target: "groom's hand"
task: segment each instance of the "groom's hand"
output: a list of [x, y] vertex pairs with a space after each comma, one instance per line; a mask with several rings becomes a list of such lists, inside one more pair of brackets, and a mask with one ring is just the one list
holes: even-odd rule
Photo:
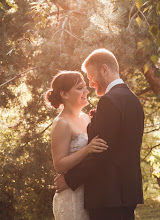
[[57, 176], [54, 181], [54, 185], [57, 193], [59, 193], [64, 190], [68, 188], [69, 188], [65, 181], [64, 176], [65, 175], [61, 174]]

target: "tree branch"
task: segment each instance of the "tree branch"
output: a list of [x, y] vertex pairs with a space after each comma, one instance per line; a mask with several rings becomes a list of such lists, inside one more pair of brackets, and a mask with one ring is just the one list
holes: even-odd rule
[[33, 67], [33, 68], [26, 70], [18, 74], [9, 80], [1, 84], [0, 87], [1, 87], [7, 84], [15, 79], [19, 77], [23, 74], [29, 71], [40, 67]]
[[158, 126], [160, 125], [160, 123], [156, 123], [158, 124], [154, 124], [145, 126], [145, 128], [153, 127]]
[[43, 134], [53, 123], [52, 121], [45, 129], [38, 134], [39, 135]]
[[146, 134], [156, 131], [160, 130], [160, 128], [156, 128], [158, 129], [154, 129], [150, 131], [144, 132]]
[[136, 93], [137, 96], [139, 96], [152, 90], [151, 87], [149, 87], [141, 91]]
[[76, 39], [80, 41], [83, 41], [81, 39], [76, 36], [76, 35], [72, 33], [67, 30], [64, 29], [64, 31], [71, 35], [72, 36]]
[[22, 43], [24, 40], [27, 41], [32, 44], [31, 40], [28, 38], [23, 38], [25, 39], [20, 39], [18, 43], [13, 47], [11, 48], [9, 52], [7, 52], [6, 56], [12, 53], [12, 51], [16, 48], [18, 44]]
[[160, 108], [159, 106], [156, 110], [147, 115], [148, 116], [152, 115], [153, 114], [159, 110]]
[[151, 148], [147, 154], [146, 155], [141, 161], [142, 162], [146, 159], [153, 149], [159, 146], [160, 146], [160, 144], [158, 144], [152, 147]]
[[144, 18], [146, 22], [148, 27], [146, 29], [150, 27], [150, 26], [147, 19], [143, 13], [142, 12], [143, 11], [139, 11], [139, 13], [142, 13], [141, 14]]
[[[136, 16], [137, 16], [138, 12], [137, 10], [130, 19], [129, 23], [126, 29], [129, 29], [132, 21]], [[135, 4], [131, 9], [130, 14], [131, 14], [135, 6]], [[130, 18], [130, 15], [129, 16]]]

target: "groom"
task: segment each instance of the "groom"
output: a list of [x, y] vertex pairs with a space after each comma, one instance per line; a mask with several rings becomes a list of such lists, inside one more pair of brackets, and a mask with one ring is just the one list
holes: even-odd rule
[[119, 75], [119, 65], [114, 55], [109, 51], [105, 49], [98, 49], [91, 53], [82, 64], [82, 70], [87, 73], [90, 87], [95, 88], [97, 95], [102, 96], [98, 104], [96, 112], [91, 121], [88, 127], [88, 134], [89, 142], [97, 135], [106, 141], [109, 147], [107, 151], [99, 154], [93, 154], [89, 156], [76, 166], [63, 175], [56, 179], [55, 183], [57, 187], [57, 191], [60, 192], [69, 186], [72, 190], [76, 190], [80, 185], [84, 184], [84, 200], [85, 208], [89, 211], [90, 219], [93, 220], [135, 220], [134, 211], [137, 204], [143, 203], [142, 181], [140, 165], [140, 152], [142, 141], [144, 122], [144, 115], [142, 107], [138, 99], [122, 80]]

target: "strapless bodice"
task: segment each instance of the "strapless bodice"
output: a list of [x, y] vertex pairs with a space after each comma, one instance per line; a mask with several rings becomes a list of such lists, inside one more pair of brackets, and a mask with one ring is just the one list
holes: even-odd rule
[[81, 133], [72, 138], [70, 146], [70, 154], [71, 154], [79, 150], [83, 147], [87, 145], [88, 141], [88, 137], [86, 133]]

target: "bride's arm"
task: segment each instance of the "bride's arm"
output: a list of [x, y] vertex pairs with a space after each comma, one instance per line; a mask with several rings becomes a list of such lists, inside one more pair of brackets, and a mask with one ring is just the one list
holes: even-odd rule
[[106, 146], [105, 142], [101, 139], [97, 138], [94, 138], [89, 144], [82, 148], [78, 151], [70, 155], [69, 154], [72, 132], [69, 125], [67, 121], [60, 119], [62, 120], [59, 120], [54, 128], [51, 132], [51, 145], [52, 155], [54, 167], [57, 173], [62, 173], [66, 172], [82, 161], [88, 154], [95, 152], [95, 153], [99, 153], [107, 149]]

